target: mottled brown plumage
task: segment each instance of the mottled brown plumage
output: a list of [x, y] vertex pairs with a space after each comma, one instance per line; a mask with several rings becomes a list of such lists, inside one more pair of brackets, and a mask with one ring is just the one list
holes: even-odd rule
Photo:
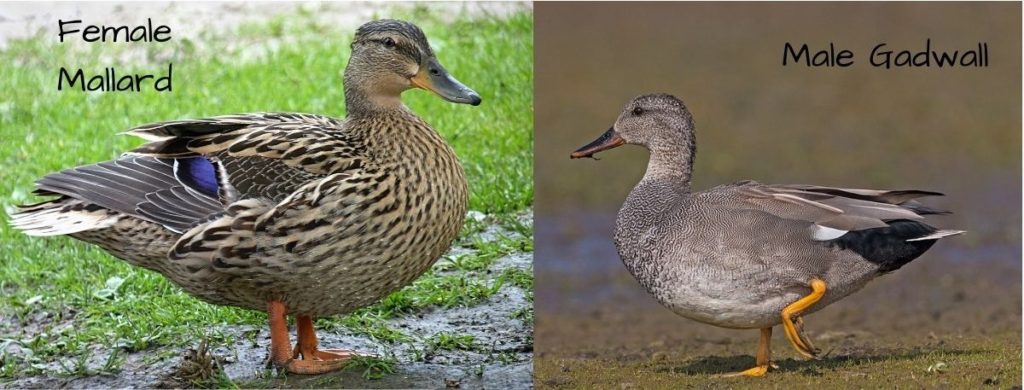
[[[127, 132], [152, 141], [113, 161], [70, 169], [39, 179], [36, 193], [59, 198], [24, 208], [12, 217], [13, 225], [35, 235], [67, 235], [95, 244], [130, 263], [159, 272], [191, 294], [215, 304], [295, 314], [304, 322], [314, 316], [343, 314], [372, 303], [413, 281], [446, 251], [459, 233], [467, 207], [468, 193], [463, 170], [455, 154], [438, 133], [401, 103], [398, 95], [414, 86], [428, 89], [451, 101], [478, 104], [481, 98], [450, 76], [438, 63], [421, 30], [406, 22], [387, 20], [368, 23], [358, 30], [345, 76], [347, 119], [341, 120], [318, 115], [289, 113], [259, 113], [167, 122], [137, 127]], [[301, 328], [295, 358], [304, 355], [307, 364], [274, 354], [274, 361], [297, 373], [317, 373], [339, 367], [335, 364], [320, 363], [311, 326]], [[340, 354], [332, 359], [342, 363], [350, 355]], [[275, 334], [275, 352], [281, 342]]]

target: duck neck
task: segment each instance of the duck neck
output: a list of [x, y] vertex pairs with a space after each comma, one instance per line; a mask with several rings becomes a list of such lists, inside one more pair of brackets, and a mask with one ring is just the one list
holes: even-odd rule
[[404, 110], [405, 105], [401, 103], [401, 93], [409, 89], [409, 85], [403, 85], [381, 73], [372, 71], [378, 68], [377, 64], [371, 62], [363, 56], [353, 52], [345, 69], [343, 78], [345, 89], [345, 110], [350, 118], [369, 117], [378, 114]]
[[670, 149], [663, 147], [650, 149], [650, 158], [647, 170], [643, 178], [630, 193], [619, 212], [616, 222], [615, 240], [620, 256], [634, 275], [651, 272], [640, 270], [645, 264], [638, 264], [639, 259], [643, 259], [647, 255], [640, 253], [647, 249], [642, 243], [651, 230], [660, 225], [662, 220], [673, 213], [673, 208], [678, 207], [689, 196], [693, 154], [689, 147], [684, 148], [685, 154], [677, 149]]
[[635, 229], [655, 224], [672, 207], [678, 203], [679, 199], [684, 198], [689, 195], [693, 156], [692, 144], [686, 143], [673, 144], [669, 143], [658, 143], [658, 147], [650, 149], [650, 157], [648, 167], [644, 176], [627, 197], [619, 217], [619, 225], [625, 225]]
[[345, 92], [345, 102], [347, 115], [350, 117], [365, 117], [380, 113], [400, 111], [404, 111], [404, 106], [401, 101], [399, 95], [386, 95], [370, 93], [359, 88], [353, 87], [349, 87], [346, 81]]
[[650, 156], [648, 166], [642, 182], [655, 182], [667, 185], [683, 193], [689, 193], [691, 189], [692, 170], [695, 153], [695, 142], [680, 142], [659, 145], [650, 149]]

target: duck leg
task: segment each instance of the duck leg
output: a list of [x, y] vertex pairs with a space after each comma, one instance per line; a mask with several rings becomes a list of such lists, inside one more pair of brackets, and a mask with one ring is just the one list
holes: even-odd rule
[[268, 306], [268, 312], [271, 331], [271, 361], [277, 366], [283, 368], [289, 373], [298, 374], [321, 374], [343, 368], [355, 353], [345, 351], [327, 350], [323, 351], [317, 350], [317, 340], [312, 325], [312, 319], [308, 316], [299, 316], [297, 320], [298, 326], [298, 341], [294, 351], [290, 344], [286, 316], [286, 306], [280, 301], [269, 301]]
[[819, 352], [810, 342], [808, 338], [803, 334], [803, 320], [800, 314], [820, 300], [825, 293], [826, 289], [826, 283], [820, 279], [814, 278], [809, 283], [812, 290], [810, 294], [785, 307], [782, 311], [782, 324], [787, 337], [798, 352], [806, 357], [815, 358]]
[[293, 359], [301, 358], [306, 359], [329, 361], [330, 360], [349, 360], [354, 356], [361, 355], [356, 352], [338, 349], [318, 349], [318, 341], [313, 324], [312, 316], [297, 316], [297, 334], [298, 338], [296, 346], [293, 352]]
[[728, 377], [744, 376], [749, 377], [760, 377], [766, 374], [771, 364], [770, 361], [770, 343], [772, 332], [772, 328], [770, 327], [760, 329], [760, 336], [758, 350], [756, 357], [756, 366], [743, 371], [724, 375]]

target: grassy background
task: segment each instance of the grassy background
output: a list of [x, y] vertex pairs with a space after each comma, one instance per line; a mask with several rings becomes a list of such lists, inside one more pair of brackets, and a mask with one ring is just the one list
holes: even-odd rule
[[[14, 205], [37, 200], [31, 194], [33, 180], [55, 170], [111, 159], [142, 141], [115, 134], [133, 126], [158, 121], [257, 111], [298, 111], [343, 117], [345, 112], [341, 79], [355, 26], [336, 26], [314, 22], [315, 11], [304, 10], [240, 27], [224, 35], [205, 35], [199, 40], [172, 41], [173, 45], [132, 51], [124, 45], [58, 45], [50, 34], [11, 42], [0, 54], [0, 85], [6, 93], [0, 100], [0, 127], [5, 141], [0, 144], [0, 203], [9, 214]], [[88, 359], [95, 350], [111, 348], [127, 353], [156, 346], [190, 343], [205, 330], [220, 324], [265, 324], [264, 314], [209, 305], [187, 296], [158, 274], [132, 267], [91, 246], [66, 238], [33, 239], [9, 228], [5, 212], [0, 220], [0, 380], [39, 374], [85, 374], [74, 362]], [[484, 97], [482, 106], [453, 105], [421, 90], [406, 92], [403, 101], [448, 139], [465, 167], [471, 188], [470, 207], [527, 237], [516, 242], [480, 245], [482, 254], [472, 259], [477, 267], [507, 251], [531, 249], [532, 228], [513, 217], [533, 205], [532, 168], [532, 15], [522, 11], [505, 18], [491, 17], [461, 18], [427, 6], [395, 9], [381, 16], [409, 19], [423, 28], [446, 69]], [[477, 296], [464, 291], [488, 292], [471, 278], [428, 276], [425, 281], [400, 292], [383, 306], [346, 318], [323, 321], [372, 331], [374, 318], [413, 312], [424, 307], [466, 304]], [[92, 93], [56, 90], [57, 71], [61, 65], [99, 75], [104, 67], [115, 63], [119, 74], [166, 72], [166, 62], [174, 62], [174, 92]], [[463, 240], [482, 228], [482, 221], [468, 221]], [[509, 282], [525, 284], [524, 275], [509, 275]], [[115, 355], [109, 369], [118, 367]], [[269, 48], [253, 54], [252, 48]], [[443, 289], [450, 295], [435, 296]]]

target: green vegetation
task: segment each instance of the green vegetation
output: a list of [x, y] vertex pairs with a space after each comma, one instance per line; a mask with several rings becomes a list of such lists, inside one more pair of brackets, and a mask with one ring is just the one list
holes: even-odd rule
[[427, 345], [433, 350], [475, 350], [480, 347], [474, 342], [474, 336], [465, 334], [456, 334], [445, 332], [440, 332], [427, 340]]
[[[169, 53], [148, 51], [137, 68], [125, 72], [152, 73], [158, 66], [144, 62], [174, 62], [174, 93], [88, 93], [56, 90], [56, 73], [61, 65], [100, 71], [106, 62], [131, 49], [113, 45], [94, 45], [82, 48], [54, 44], [50, 35], [14, 41], [1, 51], [0, 82], [9, 93], [0, 98], [0, 124], [6, 140], [0, 146], [0, 251], [0, 382], [35, 375], [82, 376], [118, 370], [127, 352], [156, 350], [155, 360], [175, 358], [162, 347], [193, 346], [207, 331], [231, 325], [266, 326], [263, 313], [206, 304], [184, 293], [156, 273], [129, 266], [95, 247], [67, 238], [30, 238], [8, 227], [8, 215], [15, 205], [39, 200], [30, 194], [33, 181], [49, 172], [113, 158], [143, 141], [115, 134], [132, 127], [158, 121], [257, 111], [293, 111], [345, 116], [340, 75], [347, 61], [353, 27], [314, 23], [315, 12], [306, 10], [239, 28], [237, 36], [204, 37], [210, 41], [182, 43]], [[453, 105], [423, 91], [408, 91], [403, 98], [407, 105], [435, 127], [455, 149], [466, 170], [471, 190], [470, 209], [483, 213], [482, 219], [468, 218], [460, 243], [467, 248], [415, 283], [371, 307], [344, 317], [317, 320], [320, 328], [341, 327], [386, 343], [409, 342], [413, 336], [387, 326], [384, 320], [428, 309], [478, 305], [496, 292], [505, 282], [483, 272], [502, 256], [518, 251], [532, 251], [532, 227], [517, 218], [532, 205], [532, 83], [532, 15], [524, 11], [505, 17], [459, 18], [451, 23], [423, 6], [387, 16], [411, 19], [424, 29], [443, 64], [459, 79], [483, 95], [482, 106]], [[352, 365], [368, 379], [394, 372], [395, 358], [365, 358]], [[246, 44], [284, 37], [289, 44], [250, 55]], [[213, 387], [234, 387], [232, 381], [221, 374], [202, 373], [196, 377]], [[493, 240], [479, 238], [486, 227], [498, 225], [511, 236]], [[98, 372], [91, 360], [97, 351], [113, 351]], [[232, 340], [211, 336], [210, 344], [225, 345]], [[527, 285], [518, 274], [514, 285]]]
[[538, 388], [598, 388], [623, 387], [650, 389], [669, 388], [705, 388], [709, 386], [735, 389], [790, 388], [891, 388], [896, 384], [912, 388], [1007, 388], [1019, 385], [1021, 374], [1019, 332], [1005, 332], [993, 335], [950, 337], [933, 347], [902, 349], [899, 337], [891, 336], [864, 341], [864, 345], [853, 350], [828, 355], [817, 361], [779, 357], [775, 362], [779, 367], [761, 378], [722, 378], [721, 374], [740, 371], [754, 365], [753, 356], [720, 356], [676, 357], [687, 354], [684, 350], [655, 352], [646, 358], [622, 359], [599, 358], [595, 359], [571, 359], [539, 358], [536, 363]]
[[369, 357], [357, 356], [352, 361], [345, 369], [360, 371], [362, 376], [367, 379], [379, 379], [388, 374], [394, 373], [398, 361], [392, 357], [381, 358], [379, 357]]

